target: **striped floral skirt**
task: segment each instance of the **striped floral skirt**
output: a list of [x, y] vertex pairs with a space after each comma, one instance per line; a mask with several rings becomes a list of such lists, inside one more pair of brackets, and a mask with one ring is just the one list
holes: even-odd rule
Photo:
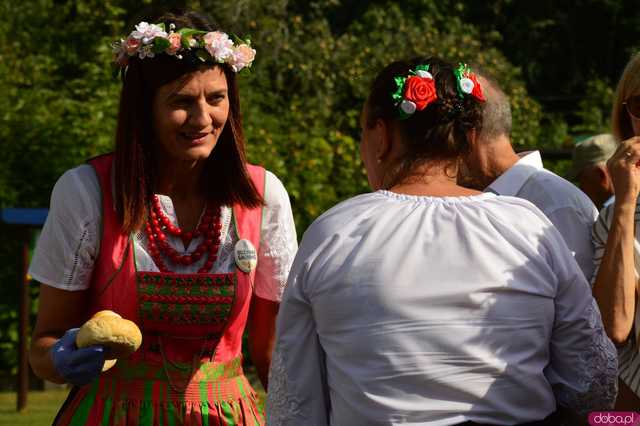
[[54, 421], [54, 425], [199, 425], [217, 426], [222, 425], [264, 425], [264, 416], [258, 407], [256, 394], [243, 373], [241, 356], [227, 363], [202, 363], [194, 373], [189, 365], [152, 365], [140, 362], [136, 363], [120, 360], [115, 367], [103, 374], [95, 382], [73, 390]]

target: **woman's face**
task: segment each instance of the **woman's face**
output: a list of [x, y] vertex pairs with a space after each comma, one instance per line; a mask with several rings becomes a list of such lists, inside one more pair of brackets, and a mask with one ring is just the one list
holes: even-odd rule
[[179, 79], [162, 86], [157, 91], [153, 103], [153, 110], [154, 128], [157, 141], [164, 154], [174, 160], [181, 161], [196, 161], [208, 158], [214, 148], [227, 121], [229, 110], [228, 87], [225, 75], [220, 66], [196, 71], [188, 75], [186, 79]]
[[[640, 94], [633, 97], [626, 102], [634, 105], [631, 108], [627, 107], [627, 114], [631, 123], [631, 127], [633, 131], [634, 136], [640, 136], [640, 115], [636, 115], [640, 112]], [[630, 112], [630, 108], [634, 112], [633, 114]]]

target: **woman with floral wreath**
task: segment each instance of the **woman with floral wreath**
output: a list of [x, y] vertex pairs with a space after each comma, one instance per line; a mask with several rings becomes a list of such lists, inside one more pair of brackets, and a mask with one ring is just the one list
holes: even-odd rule
[[[215, 31], [204, 17], [192, 13], [166, 14], [151, 23], [141, 22], [125, 40], [115, 44], [117, 66], [121, 68], [123, 81], [114, 154], [99, 157], [65, 173], [56, 184], [51, 199], [51, 207], [29, 271], [42, 284], [38, 318], [33, 334], [30, 358], [35, 374], [47, 380], [75, 385], [54, 423], [60, 425], [135, 424], [258, 425], [265, 423], [253, 390], [242, 370], [242, 337], [246, 324], [249, 334], [249, 350], [261, 381], [266, 389], [278, 302], [297, 245], [289, 199], [284, 187], [272, 173], [246, 163], [236, 73], [252, 64], [255, 52], [245, 41], [234, 42], [223, 32]], [[139, 325], [143, 335], [140, 349], [102, 374], [106, 348], [98, 345], [78, 348], [75, 343], [79, 325], [100, 310], [111, 310]]]
[[611, 407], [616, 393], [616, 353], [602, 326], [600, 315], [587, 282], [560, 234], [537, 208], [525, 200], [466, 189], [456, 184], [457, 166], [473, 142], [481, 121], [484, 87], [466, 65], [455, 66], [439, 59], [423, 57], [391, 63], [375, 79], [361, 118], [361, 154], [373, 192], [346, 200], [325, 213], [307, 229], [290, 273], [279, 313], [267, 405], [269, 425], [452, 425], [562, 425], [557, 408], [563, 405], [583, 413]]

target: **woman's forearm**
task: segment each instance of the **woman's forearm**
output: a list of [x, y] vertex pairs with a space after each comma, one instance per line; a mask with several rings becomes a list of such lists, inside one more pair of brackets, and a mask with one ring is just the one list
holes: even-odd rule
[[600, 266], [593, 287], [593, 293], [600, 309], [605, 329], [612, 341], [618, 345], [625, 342], [632, 328], [635, 312], [635, 302], [636, 282], [634, 262], [634, 230], [635, 202], [617, 202], [614, 209], [612, 221]]
[[258, 377], [265, 390], [269, 389], [268, 388], [268, 379], [269, 371], [271, 360], [271, 350], [266, 351], [265, 349], [258, 351], [250, 348], [251, 356], [253, 362], [255, 366]]
[[50, 349], [58, 340], [58, 338], [51, 336], [42, 336], [37, 338], [33, 338], [30, 349], [29, 356], [29, 361], [34, 372], [39, 378], [56, 383], [65, 383], [64, 379], [58, 374], [54, 366], [52, 358], [51, 359]]
[[278, 302], [271, 301], [255, 296], [252, 300], [251, 308], [248, 325], [249, 337], [249, 351], [253, 362], [256, 368], [258, 376], [265, 390], [267, 390], [270, 364], [275, 342], [275, 321], [279, 306]]

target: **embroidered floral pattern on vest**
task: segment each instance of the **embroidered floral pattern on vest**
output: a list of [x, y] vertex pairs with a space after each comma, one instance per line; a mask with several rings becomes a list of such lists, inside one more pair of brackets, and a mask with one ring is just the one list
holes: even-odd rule
[[138, 272], [137, 279], [139, 306], [139, 316], [144, 321], [154, 321], [169, 322], [173, 324], [216, 324], [222, 326], [227, 323], [232, 309], [236, 292], [236, 274], [169, 274], [153, 272]]

